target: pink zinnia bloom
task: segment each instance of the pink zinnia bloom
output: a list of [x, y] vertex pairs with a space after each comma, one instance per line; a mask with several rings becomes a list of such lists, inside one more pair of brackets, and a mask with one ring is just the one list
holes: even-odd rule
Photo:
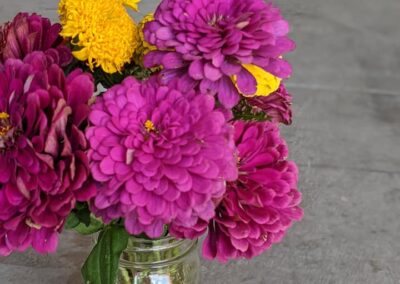
[[289, 24], [282, 16], [279, 9], [263, 0], [163, 0], [158, 7], [153, 21], [147, 23], [144, 30], [145, 40], [158, 48], [147, 54], [144, 61], [147, 67], [162, 65], [164, 78], [168, 81], [172, 78], [179, 77], [187, 81], [188, 85], [199, 88], [203, 93], [207, 92], [218, 96], [219, 101], [227, 108], [231, 108], [239, 102], [240, 94], [247, 96], [252, 96], [257, 93], [260, 78], [256, 77], [269, 73], [281, 79], [289, 77], [291, 73], [291, 66], [281, 57], [295, 48], [294, 42], [288, 38]]
[[41, 52], [35, 52], [26, 56], [24, 60], [8, 59], [3, 66], [0, 62], [0, 255], [7, 255], [15, 251], [22, 251], [31, 246], [40, 253], [54, 252], [57, 246], [58, 234], [62, 229], [66, 219], [77, 201], [88, 201], [95, 193], [95, 188], [88, 185], [89, 166], [86, 154], [88, 144], [83, 131], [86, 126], [89, 112], [88, 102], [94, 91], [93, 78], [78, 69], [65, 78], [62, 68], [53, 62], [54, 58]]
[[265, 113], [270, 121], [274, 122], [283, 123], [288, 125], [292, 123], [292, 97], [287, 91], [284, 85], [285, 84], [281, 84], [278, 90], [268, 96], [263, 96], [251, 98], [247, 99], [249, 104], [255, 107], [255, 112], [261, 111]]
[[[280, 242], [294, 221], [301, 220], [303, 212], [299, 205], [301, 201], [301, 193], [297, 190], [298, 170], [294, 162], [286, 161], [288, 150], [285, 142], [280, 136], [277, 124], [268, 122], [262, 123], [247, 123], [239, 121], [235, 123], [235, 138], [239, 153], [239, 177], [237, 181], [228, 183], [227, 191], [217, 210], [215, 219], [210, 223], [208, 235], [203, 245], [204, 256], [209, 259], [217, 259], [224, 262], [230, 259], [243, 258], [251, 258], [259, 255], [276, 243]], [[204, 224], [199, 224], [194, 231], [198, 232]], [[188, 232], [183, 232], [188, 236]]]
[[7, 23], [0, 27], [0, 62], [4, 62], [8, 59], [24, 59], [24, 57], [34, 51], [43, 51], [49, 56], [51, 56], [56, 63], [62, 66], [68, 65], [72, 60], [72, 55], [70, 49], [63, 43], [63, 39], [59, 35], [62, 28], [60, 24], [51, 24], [50, 20], [39, 15], [35, 14], [19, 13], [11, 22]]
[[108, 90], [94, 105], [90, 117], [91, 126], [85, 133], [90, 142], [91, 148], [89, 153], [91, 170], [94, 178], [100, 183], [97, 195], [91, 203], [93, 211], [106, 222], [124, 217], [126, 230], [133, 235], [144, 233], [153, 238], [158, 237], [163, 233], [164, 225], [169, 224], [185, 227], [190, 227], [197, 223], [199, 219], [209, 220], [214, 217], [215, 209], [214, 199], [219, 199], [225, 194], [225, 180], [231, 181], [237, 179], [237, 169], [234, 154], [233, 129], [227, 122], [223, 113], [215, 109], [214, 97], [190, 91], [183, 94], [181, 82], [176, 81], [166, 86], [159, 83], [156, 76], [142, 83], [129, 76], [121, 85], [117, 85]]

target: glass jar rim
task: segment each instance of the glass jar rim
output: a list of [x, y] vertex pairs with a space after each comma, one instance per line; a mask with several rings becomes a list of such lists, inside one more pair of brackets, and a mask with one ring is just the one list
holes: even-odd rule
[[142, 245], [142, 246], [133, 247], [128, 245], [128, 247], [124, 250], [127, 252], [137, 252], [156, 251], [161, 249], [164, 250], [173, 248], [178, 247], [183, 244], [186, 243], [196, 243], [197, 241], [198, 240], [183, 239], [179, 239], [171, 236], [167, 236], [155, 239], [150, 239], [134, 236], [130, 236], [129, 239], [133, 242]]
[[133, 253], [143, 254], [141, 253], [150, 253], [171, 250], [180, 247], [182, 248], [182, 251], [177, 255], [171, 258], [162, 259], [149, 263], [145, 261], [143, 262], [135, 261], [134, 263], [126, 260], [122, 258], [120, 260], [120, 265], [124, 267], [139, 267], [143, 268], [151, 266], [152, 267], [160, 267], [168, 265], [172, 263], [176, 263], [180, 261], [180, 259], [184, 258], [194, 250], [197, 249], [198, 240], [183, 239], [179, 239], [169, 236], [164, 237], [156, 239], [149, 239], [132, 236], [131, 235], [130, 239], [134, 244], [138, 244], [138, 246], [129, 246], [123, 251], [128, 254]]

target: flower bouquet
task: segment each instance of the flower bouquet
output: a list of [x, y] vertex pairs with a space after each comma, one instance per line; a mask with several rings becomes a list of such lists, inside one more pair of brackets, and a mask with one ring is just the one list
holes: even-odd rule
[[289, 26], [277, 7], [262, 0], [162, 0], [154, 14], [147, 15], [136, 25], [128, 10], [138, 11], [138, 0], [61, 0], [59, 4], [60, 25], [36, 14], [21, 13], [0, 27], [0, 256], [24, 251], [30, 247], [42, 254], [56, 251], [60, 232], [68, 228], [85, 235], [94, 234], [93, 248], [81, 270], [86, 284], [142, 283], [197, 283], [199, 262], [196, 250], [197, 240], [205, 235], [202, 247], [203, 257], [224, 262], [234, 259], [256, 257], [281, 240], [290, 226], [302, 218], [301, 195], [297, 188], [298, 170], [295, 163], [288, 160], [288, 148], [279, 131], [279, 123], [291, 124], [291, 98], [283, 83], [291, 74], [291, 67], [283, 56], [295, 48], [294, 42], [288, 38]]

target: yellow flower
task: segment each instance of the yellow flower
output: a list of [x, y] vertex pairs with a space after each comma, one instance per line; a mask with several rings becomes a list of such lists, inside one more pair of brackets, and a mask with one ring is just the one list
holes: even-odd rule
[[[251, 95], [247, 95], [243, 94], [243, 95], [248, 97], [261, 96], [268, 96], [278, 90], [281, 82], [281, 79], [277, 77], [266, 71], [260, 67], [252, 64], [243, 64], [242, 66], [250, 73], [252, 74], [255, 79], [257, 83], [257, 89], [255, 93]], [[237, 79], [235, 75], [231, 78], [236, 86]]]
[[137, 35], [139, 43], [135, 53], [135, 61], [137, 65], [143, 66], [143, 59], [146, 54], [151, 51], [156, 50], [156, 47], [152, 45], [145, 41], [144, 36], [143, 30], [146, 23], [154, 20], [154, 16], [153, 13], [149, 13], [151, 14], [146, 15], [139, 24], [138, 27], [137, 31], [138, 35]]
[[137, 4], [140, 0], [60, 0], [59, 7], [60, 20], [63, 27], [61, 34], [64, 37], [72, 39], [72, 44], [76, 46], [76, 50], [72, 54], [79, 60], [86, 61], [92, 70], [96, 67], [101, 67], [106, 73], [114, 73], [122, 70], [125, 63], [129, 63], [138, 45], [137, 32], [136, 24], [129, 15], [126, 6], [137, 11]]

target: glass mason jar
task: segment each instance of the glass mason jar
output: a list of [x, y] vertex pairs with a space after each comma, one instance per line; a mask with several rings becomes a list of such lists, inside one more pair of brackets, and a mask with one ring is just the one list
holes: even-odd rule
[[179, 240], [171, 237], [167, 237], [155, 240], [143, 239], [132, 237], [129, 240], [127, 249], [122, 254], [119, 267], [117, 283], [120, 284], [198, 284], [200, 275], [200, 258], [197, 248], [198, 240]]

